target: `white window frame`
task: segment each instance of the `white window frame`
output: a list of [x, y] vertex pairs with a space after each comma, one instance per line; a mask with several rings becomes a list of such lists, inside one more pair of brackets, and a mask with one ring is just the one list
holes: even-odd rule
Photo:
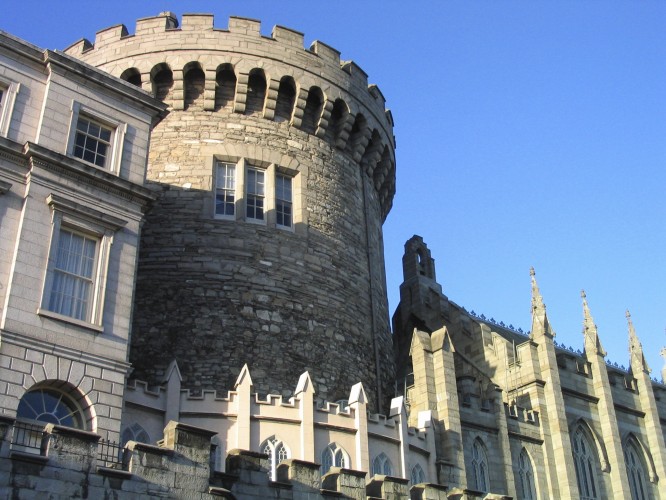
[[2, 96], [0, 96], [0, 136], [4, 137], [8, 137], [11, 120], [16, 100], [20, 87], [20, 83], [7, 81], [0, 79], [0, 89], [2, 92]]
[[[235, 220], [238, 214], [238, 201], [239, 167], [238, 162], [225, 161], [216, 159], [214, 163], [214, 205], [213, 209], [215, 219], [222, 219]], [[232, 191], [234, 198], [233, 204], [234, 208], [234, 214], [217, 213], [217, 197], [219, 191]], [[222, 167], [228, 168], [232, 166], [234, 168], [233, 179], [233, 188], [219, 187], [220, 177], [221, 177], [220, 173], [223, 169]]]
[[[224, 220], [240, 220], [254, 224], [277, 228], [281, 230], [294, 232], [297, 223], [302, 222], [303, 213], [301, 209], [300, 192], [300, 176], [299, 172], [284, 168], [276, 164], [264, 162], [251, 162], [244, 159], [232, 158], [222, 155], [213, 158], [212, 165], [212, 214], [215, 219]], [[217, 213], [217, 198], [218, 190], [225, 189], [218, 187], [222, 170], [220, 167], [226, 164], [235, 166], [234, 205], [234, 215]], [[264, 179], [263, 188], [263, 219], [259, 219], [248, 216], [248, 170], [252, 170], [263, 173]], [[282, 200], [290, 204], [291, 210], [291, 218], [290, 225], [278, 224], [277, 219], [277, 177], [283, 177], [291, 179], [291, 200]]]
[[[94, 167], [111, 173], [115, 175], [119, 175], [122, 161], [122, 157], [126, 132], [127, 134], [127, 123], [122, 122], [113, 119], [95, 110], [76, 101], [72, 102], [72, 117], [70, 123], [70, 128], [68, 139], [67, 155]], [[109, 153], [103, 166], [96, 165], [74, 155], [77, 132], [77, 127], [80, 117], [91, 121], [111, 130], [111, 137], [109, 147]]]
[[[41, 307], [37, 311], [39, 315], [67, 322], [93, 330], [99, 333], [103, 332], [103, 313], [110, 255], [114, 234], [120, 229], [126, 225], [128, 221], [110, 215], [55, 194], [50, 194], [46, 200], [52, 211], [52, 223], [50, 249], [42, 293]], [[49, 309], [49, 303], [54, 284], [54, 278], [59, 241], [62, 229], [86, 236], [97, 241], [89, 304], [86, 316], [83, 320], [53, 311]]]
[[[244, 219], [248, 222], [265, 225], [267, 222], [267, 215], [269, 210], [268, 195], [270, 192], [267, 180], [272, 177], [265, 168], [251, 164], [246, 164], [244, 171], [244, 190], [243, 194], [244, 206]], [[260, 218], [248, 216], [249, 207], [248, 202], [251, 196], [257, 200], [261, 200], [262, 204], [262, 217]], [[263, 177], [263, 182], [261, 183], [257, 182], [258, 185], [262, 187], [261, 193], [250, 193], [249, 176], [250, 171], [255, 172]], [[254, 210], [257, 211], [256, 205]]]
[[[274, 209], [276, 225], [278, 228], [292, 230], [294, 226], [294, 176], [285, 173], [280, 169], [276, 169], [274, 177], [275, 181], [274, 194]], [[289, 179], [289, 189], [290, 195], [288, 200], [283, 198], [278, 198], [278, 179], [280, 178]], [[281, 202], [290, 207], [290, 220], [289, 224], [280, 224], [279, 219], [278, 205]]]
[[269, 478], [272, 482], [277, 480], [277, 466], [285, 460], [289, 459], [291, 457], [291, 453], [289, 449], [282, 440], [281, 440], [273, 436], [263, 442], [260, 448], [260, 452], [268, 455], [269, 459], [270, 469], [268, 473]]
[[331, 467], [350, 468], [352, 467], [350, 458], [346, 451], [341, 446], [334, 442], [325, 447], [321, 454], [321, 462], [320, 471], [322, 476], [328, 472]]

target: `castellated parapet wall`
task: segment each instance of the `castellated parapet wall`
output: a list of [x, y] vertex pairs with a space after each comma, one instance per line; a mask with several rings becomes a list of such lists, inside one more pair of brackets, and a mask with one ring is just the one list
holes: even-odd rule
[[[319, 41], [304, 50], [302, 33], [275, 26], [271, 37], [261, 36], [259, 21], [230, 17], [227, 30], [215, 29], [212, 15], [183, 15], [181, 24], [171, 12], [138, 21], [135, 34], [130, 36], [123, 25], [98, 32], [94, 44], [82, 39], [65, 52], [142, 87], [170, 104], [170, 114], [153, 130], [147, 174], [148, 184], [159, 197], [149, 214], [142, 235], [130, 359], [136, 377], [160, 384], [171, 361], [176, 358], [183, 374], [183, 387], [194, 390], [229, 388], [245, 362], [253, 368], [255, 386], [260, 393], [281, 392], [287, 396], [294, 372], [310, 371], [323, 399], [343, 399], [349, 386], [359, 381], [377, 390], [368, 395], [375, 409], [386, 405], [392, 393], [393, 362], [384, 269], [382, 224], [390, 209], [395, 188], [395, 160], [391, 113], [385, 109], [384, 97], [355, 63], [341, 61], [339, 52]], [[264, 179], [261, 218], [257, 221], [252, 186], [258, 170]], [[278, 186], [286, 177], [291, 184], [290, 217], [285, 220]], [[233, 182], [224, 177], [222, 163], [233, 166]]]

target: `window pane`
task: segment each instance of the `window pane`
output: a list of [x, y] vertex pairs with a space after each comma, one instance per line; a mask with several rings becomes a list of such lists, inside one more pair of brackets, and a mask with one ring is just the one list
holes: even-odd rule
[[77, 123], [74, 144], [73, 155], [97, 166], [104, 167], [107, 159], [107, 151], [111, 143], [112, 135], [112, 129], [89, 119], [84, 116], [79, 116]]
[[83, 320], [87, 318], [92, 286], [97, 241], [65, 229], [60, 230], [52, 279], [52, 286], [49, 299], [48, 310]]

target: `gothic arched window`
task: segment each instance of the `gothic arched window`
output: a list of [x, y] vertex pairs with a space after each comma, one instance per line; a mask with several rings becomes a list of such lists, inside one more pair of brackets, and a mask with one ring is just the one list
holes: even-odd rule
[[418, 463], [411, 469], [411, 473], [410, 477], [412, 485], [418, 484], [426, 482], [425, 474], [422, 468]]
[[518, 498], [525, 500], [535, 500], [537, 497], [536, 492], [534, 471], [533, 470], [532, 462], [525, 448], [523, 448], [519, 456], [518, 467]]
[[135, 422], [132, 426], [126, 427], [122, 434], [122, 443], [125, 444], [130, 441], [133, 441], [145, 443], [150, 443], [151, 441], [149, 435], [141, 425]]
[[485, 446], [481, 440], [478, 438], [473, 442], [471, 466], [472, 484], [473, 488], [479, 491], [489, 491], [488, 462]]
[[635, 438], [631, 437], [627, 442], [624, 448], [624, 453], [625, 459], [632, 497], [633, 500], [643, 500], [649, 498], [648, 494], [649, 488], [646, 478], [646, 474], [641, 452]]
[[579, 491], [581, 500], [594, 500], [599, 498], [596, 474], [597, 464], [595, 453], [583, 427], [579, 425], [573, 435], [573, 453]]
[[389, 476], [392, 475], [392, 465], [390, 461], [386, 455], [382, 452], [373, 460], [372, 467], [372, 471], [373, 475], [385, 475]]
[[283, 442], [278, 440], [274, 435], [263, 442], [261, 446], [261, 451], [269, 457], [270, 470], [269, 471], [269, 478], [274, 481], [277, 479], [277, 467], [280, 463], [289, 458], [289, 452]]
[[321, 474], [324, 475], [332, 466], [344, 468], [351, 466], [346, 452], [336, 443], [330, 443], [323, 451], [321, 455]]

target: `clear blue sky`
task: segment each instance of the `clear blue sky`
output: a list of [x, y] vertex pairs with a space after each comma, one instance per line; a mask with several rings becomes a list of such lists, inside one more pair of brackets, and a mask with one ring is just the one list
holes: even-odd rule
[[266, 35], [276, 23], [304, 32], [307, 45], [316, 38], [340, 50], [344, 59], [354, 59], [383, 91], [396, 122], [398, 183], [394, 207], [384, 227], [390, 310], [397, 305], [404, 242], [415, 233], [423, 236], [437, 262], [437, 277], [449, 298], [468, 309], [529, 330], [530, 326], [530, 265], [534, 267], [559, 342], [582, 349], [582, 313], [580, 290], [584, 287], [609, 360], [628, 364], [625, 309], [629, 309], [654, 375], [659, 377], [663, 362], [658, 352], [666, 343], [666, 203], [666, 2], [658, 1], [411, 1], [180, 1], [50, 2], [26, 0], [4, 6], [0, 28], [45, 48], [63, 48], [82, 37], [94, 40], [95, 31], [123, 22], [132, 34], [136, 19], [165, 11], [214, 13], [216, 27], [226, 28], [228, 15], [258, 18]]

